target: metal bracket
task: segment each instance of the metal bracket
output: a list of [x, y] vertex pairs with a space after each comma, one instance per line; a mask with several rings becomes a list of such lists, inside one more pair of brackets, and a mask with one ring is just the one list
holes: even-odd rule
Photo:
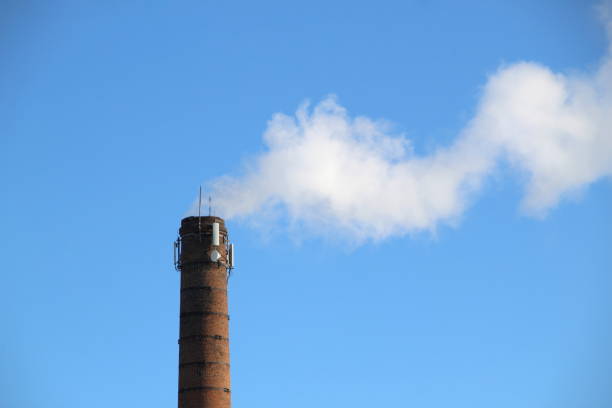
[[173, 244], [173, 262], [175, 270], [180, 272], [181, 266], [180, 262], [181, 252], [182, 247], [181, 244], [181, 239], [179, 236]]

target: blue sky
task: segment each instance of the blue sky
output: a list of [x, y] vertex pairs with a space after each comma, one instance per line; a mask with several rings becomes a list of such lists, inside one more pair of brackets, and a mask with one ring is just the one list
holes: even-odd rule
[[[606, 34], [591, 1], [502, 2], [384, 1], [370, 2], [181, 2], [62, 2], [10, 1], [1, 4], [0, 157], [2, 247], [0, 366], [0, 405], [8, 407], [165, 407], [177, 404], [178, 275], [172, 268], [172, 245], [181, 218], [188, 211], [200, 184], [227, 174], [239, 176], [242, 164], [266, 150], [262, 135], [275, 112], [291, 115], [306, 98], [317, 103], [332, 93], [350, 114], [388, 120], [423, 155], [452, 143], [475, 115], [488, 80], [502, 66], [531, 60], [567, 76], [594, 72], [607, 52]], [[610, 298], [612, 255], [612, 188], [604, 176], [554, 205], [544, 217], [528, 217], [519, 209], [525, 194], [524, 174], [502, 163], [484, 182], [476, 197], [451, 223], [438, 223], [433, 231], [411, 231], [357, 244], [321, 234], [289, 230], [277, 220], [272, 235], [252, 226], [257, 214], [227, 222], [237, 250], [237, 271], [230, 282], [232, 389], [234, 407], [334, 407], [605, 408], [612, 405]], [[318, 233], [337, 226], [322, 224]]]

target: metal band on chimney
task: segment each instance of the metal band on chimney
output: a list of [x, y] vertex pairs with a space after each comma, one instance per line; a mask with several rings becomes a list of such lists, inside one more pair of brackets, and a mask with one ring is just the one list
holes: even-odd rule
[[183, 363], [179, 364], [179, 368], [191, 366], [197, 366], [216, 365], [224, 365], [229, 367], [230, 364], [226, 362], [212, 361], [199, 361], [197, 362], [193, 362]]
[[217, 315], [225, 317], [229, 320], [229, 315], [224, 313], [215, 312], [209, 311], [197, 311], [193, 312], [188, 312], [182, 313], [180, 314], [180, 318], [187, 317], [196, 316]]
[[181, 344], [186, 341], [205, 341], [206, 339], [210, 339], [222, 341], [229, 341], [228, 337], [224, 337], [219, 335], [194, 335], [190, 336], [187, 336], [179, 338], [178, 343]]
[[228, 393], [231, 392], [229, 388], [216, 387], [204, 386], [201, 386], [197, 387], [191, 387], [179, 389], [179, 393], [188, 392], [188, 391], [209, 390], [218, 390], [223, 391]]

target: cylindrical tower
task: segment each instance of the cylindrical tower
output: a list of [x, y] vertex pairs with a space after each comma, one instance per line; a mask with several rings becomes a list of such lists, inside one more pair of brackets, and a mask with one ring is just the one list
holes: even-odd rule
[[179, 375], [178, 408], [231, 408], [229, 342], [229, 321], [227, 295], [227, 284], [229, 263], [228, 254], [228, 237], [223, 218], [211, 216], [203, 217], [188, 217], [182, 220], [177, 243], [177, 255], [176, 262], [181, 274], [179, 358]]

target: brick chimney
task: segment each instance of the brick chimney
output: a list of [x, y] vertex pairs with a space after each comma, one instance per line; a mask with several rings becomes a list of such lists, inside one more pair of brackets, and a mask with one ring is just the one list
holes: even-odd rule
[[[178, 408], [231, 408], [229, 337], [229, 323], [227, 289], [229, 261], [227, 232], [223, 219], [211, 215], [201, 217], [187, 217], [182, 220], [176, 247], [175, 263], [181, 275], [180, 311], [179, 365]], [[217, 235], [219, 242], [213, 242]]]

